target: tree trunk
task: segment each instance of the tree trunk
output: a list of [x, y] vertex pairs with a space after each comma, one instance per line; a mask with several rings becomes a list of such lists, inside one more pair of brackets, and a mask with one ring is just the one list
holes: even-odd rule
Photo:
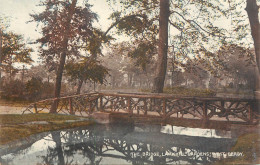
[[167, 65], [167, 61], [168, 41], [168, 30], [169, 10], [169, 0], [160, 0], [160, 6], [159, 25], [159, 37], [158, 54], [158, 58], [155, 75], [154, 81], [153, 92], [156, 93], [162, 93], [163, 91], [164, 84], [166, 72]]
[[247, 0], [247, 4], [246, 9], [248, 16], [250, 24], [251, 29], [251, 33], [254, 43], [255, 52], [256, 58], [256, 63], [257, 65], [255, 74], [256, 78], [255, 77], [256, 82], [255, 91], [255, 97], [258, 101], [257, 102], [256, 108], [259, 113], [260, 111], [260, 104], [259, 99], [260, 101], [259, 94], [256, 94], [260, 92], [260, 26], [258, 14], [259, 10], [259, 6], [257, 4], [256, 0]]
[[[61, 55], [60, 60], [60, 62], [57, 72], [55, 85], [54, 94], [54, 98], [58, 98], [60, 97], [61, 87], [62, 79], [63, 71], [65, 63], [66, 58], [66, 54], [64, 51]], [[59, 101], [58, 99], [55, 99], [51, 107], [50, 113], [57, 113], [57, 109]]]
[[0, 29], [0, 87], [2, 82], [1, 81], [1, 75], [2, 67], [1, 69], [2, 63], [2, 39], [3, 41], [2, 36], [2, 29]]
[[116, 87], [115, 86], [115, 78], [116, 77], [112, 76], [112, 88]]
[[[63, 44], [63, 51], [61, 54], [59, 66], [57, 72], [55, 86], [54, 94], [54, 98], [59, 98], [60, 97], [61, 85], [63, 72], [66, 59], [66, 57], [68, 49], [68, 43], [69, 39], [68, 37], [70, 29], [70, 23], [75, 10], [75, 5], [76, 7], [77, 0], [73, 0], [71, 5], [70, 6], [69, 12], [68, 14], [67, 21], [65, 26], [65, 30]], [[50, 113], [57, 113], [57, 109], [59, 101], [58, 99], [55, 99], [51, 107]]]
[[10, 63], [8, 64], [9, 70], [9, 81], [13, 80], [12, 79], [12, 63]]
[[78, 96], [80, 94], [81, 88], [83, 84], [83, 80], [80, 79], [79, 82], [76, 93]]
[[[256, 80], [260, 80], [259, 79], [260, 67], [260, 28], [259, 19], [258, 15], [259, 7], [257, 4], [256, 0], [247, 0], [247, 4], [246, 9], [248, 16], [250, 24], [252, 37], [253, 37], [255, 52], [256, 57], [256, 61], [258, 72], [256, 72]], [[256, 85], [256, 89], [259, 90], [260, 86], [260, 82], [258, 81], [257, 81]]]
[[25, 66], [23, 64], [22, 75], [21, 80], [22, 78], [22, 83], [24, 83], [24, 78]]
[[131, 87], [132, 87], [132, 74], [128, 72], [128, 86]]

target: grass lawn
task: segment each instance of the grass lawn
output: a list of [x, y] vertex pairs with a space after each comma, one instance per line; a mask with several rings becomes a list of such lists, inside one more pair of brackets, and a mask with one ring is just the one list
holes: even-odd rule
[[[83, 118], [81, 117], [73, 116], [69, 115], [49, 114], [26, 114], [22, 115], [10, 114], [3, 114], [5, 115], [0, 115], [0, 145], [6, 144], [15, 140], [16, 140], [27, 137], [33, 134], [49, 131], [54, 130], [58, 130], [68, 128], [72, 128], [81, 126], [85, 126], [94, 123], [91, 121], [85, 121], [79, 120]], [[50, 123], [48, 124], [44, 124], [39, 122], [45, 121]], [[71, 122], [66, 122], [69, 120], [77, 120], [79, 121]], [[27, 124], [30, 122], [35, 122], [34, 124]], [[39, 123], [37, 123], [38, 120]]]

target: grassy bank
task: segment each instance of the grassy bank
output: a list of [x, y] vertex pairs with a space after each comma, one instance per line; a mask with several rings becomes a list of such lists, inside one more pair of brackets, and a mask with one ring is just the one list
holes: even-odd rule
[[[210, 89], [204, 89], [194, 88], [178, 87], [166, 87], [163, 89], [163, 93], [170, 94], [186, 96], [200, 96], [204, 97], [209, 96], [215, 96], [216, 94], [216, 92]], [[150, 89], [140, 89], [141, 92], [152, 92], [152, 90]]]
[[[81, 117], [67, 115], [49, 114], [28, 114], [22, 115], [7, 114], [3, 115], [0, 115], [0, 145], [5, 144], [6, 144], [15, 140], [16, 140], [27, 137], [34, 134], [53, 130], [58, 130], [67, 128], [71, 128], [88, 125], [94, 122], [89, 121], [83, 121]], [[74, 122], [69, 122], [72, 121]]]
[[216, 163], [215, 164], [215, 165], [230, 164], [259, 164], [260, 162], [260, 135], [257, 133], [252, 133], [248, 134], [245, 134], [239, 137], [236, 144], [231, 150], [231, 152], [236, 152], [241, 153], [244, 155], [241, 157], [237, 157], [224, 159]]

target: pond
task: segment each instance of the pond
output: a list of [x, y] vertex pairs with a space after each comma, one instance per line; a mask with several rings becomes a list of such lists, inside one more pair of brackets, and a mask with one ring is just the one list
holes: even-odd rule
[[27, 139], [23, 145], [9, 152], [0, 155], [0, 164], [27, 164], [25, 165], [47, 164], [131, 164], [206, 164], [228, 157], [240, 157], [244, 153], [234, 152], [230, 152], [231, 147], [236, 143], [237, 137], [233, 135], [231, 131], [216, 130], [212, 129], [188, 128], [169, 125], [148, 125], [140, 124], [127, 124], [93, 125], [86, 127], [59, 131], [55, 131], [38, 135], [37, 138]]

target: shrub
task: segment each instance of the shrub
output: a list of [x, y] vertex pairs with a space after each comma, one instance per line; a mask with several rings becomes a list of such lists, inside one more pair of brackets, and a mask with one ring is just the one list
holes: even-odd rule
[[191, 96], [214, 96], [216, 95], [215, 91], [214, 91], [210, 89], [191, 88], [188, 88], [181, 86], [177, 87], [167, 88], [164, 88], [164, 93], [174, 94], [178, 95]]
[[41, 78], [37, 77], [32, 77], [31, 80], [28, 81], [25, 86], [26, 86], [26, 95], [27, 99], [32, 100], [36, 100], [40, 98], [43, 90], [43, 83]]
[[41, 99], [45, 99], [53, 97], [54, 85], [53, 83], [45, 82], [43, 82], [43, 87], [41, 95]]
[[2, 88], [1, 97], [5, 99], [16, 100], [23, 100], [24, 98], [25, 87], [21, 80], [19, 80], [15, 79], [17, 80], [5, 81], [7, 82], [3, 83]]

